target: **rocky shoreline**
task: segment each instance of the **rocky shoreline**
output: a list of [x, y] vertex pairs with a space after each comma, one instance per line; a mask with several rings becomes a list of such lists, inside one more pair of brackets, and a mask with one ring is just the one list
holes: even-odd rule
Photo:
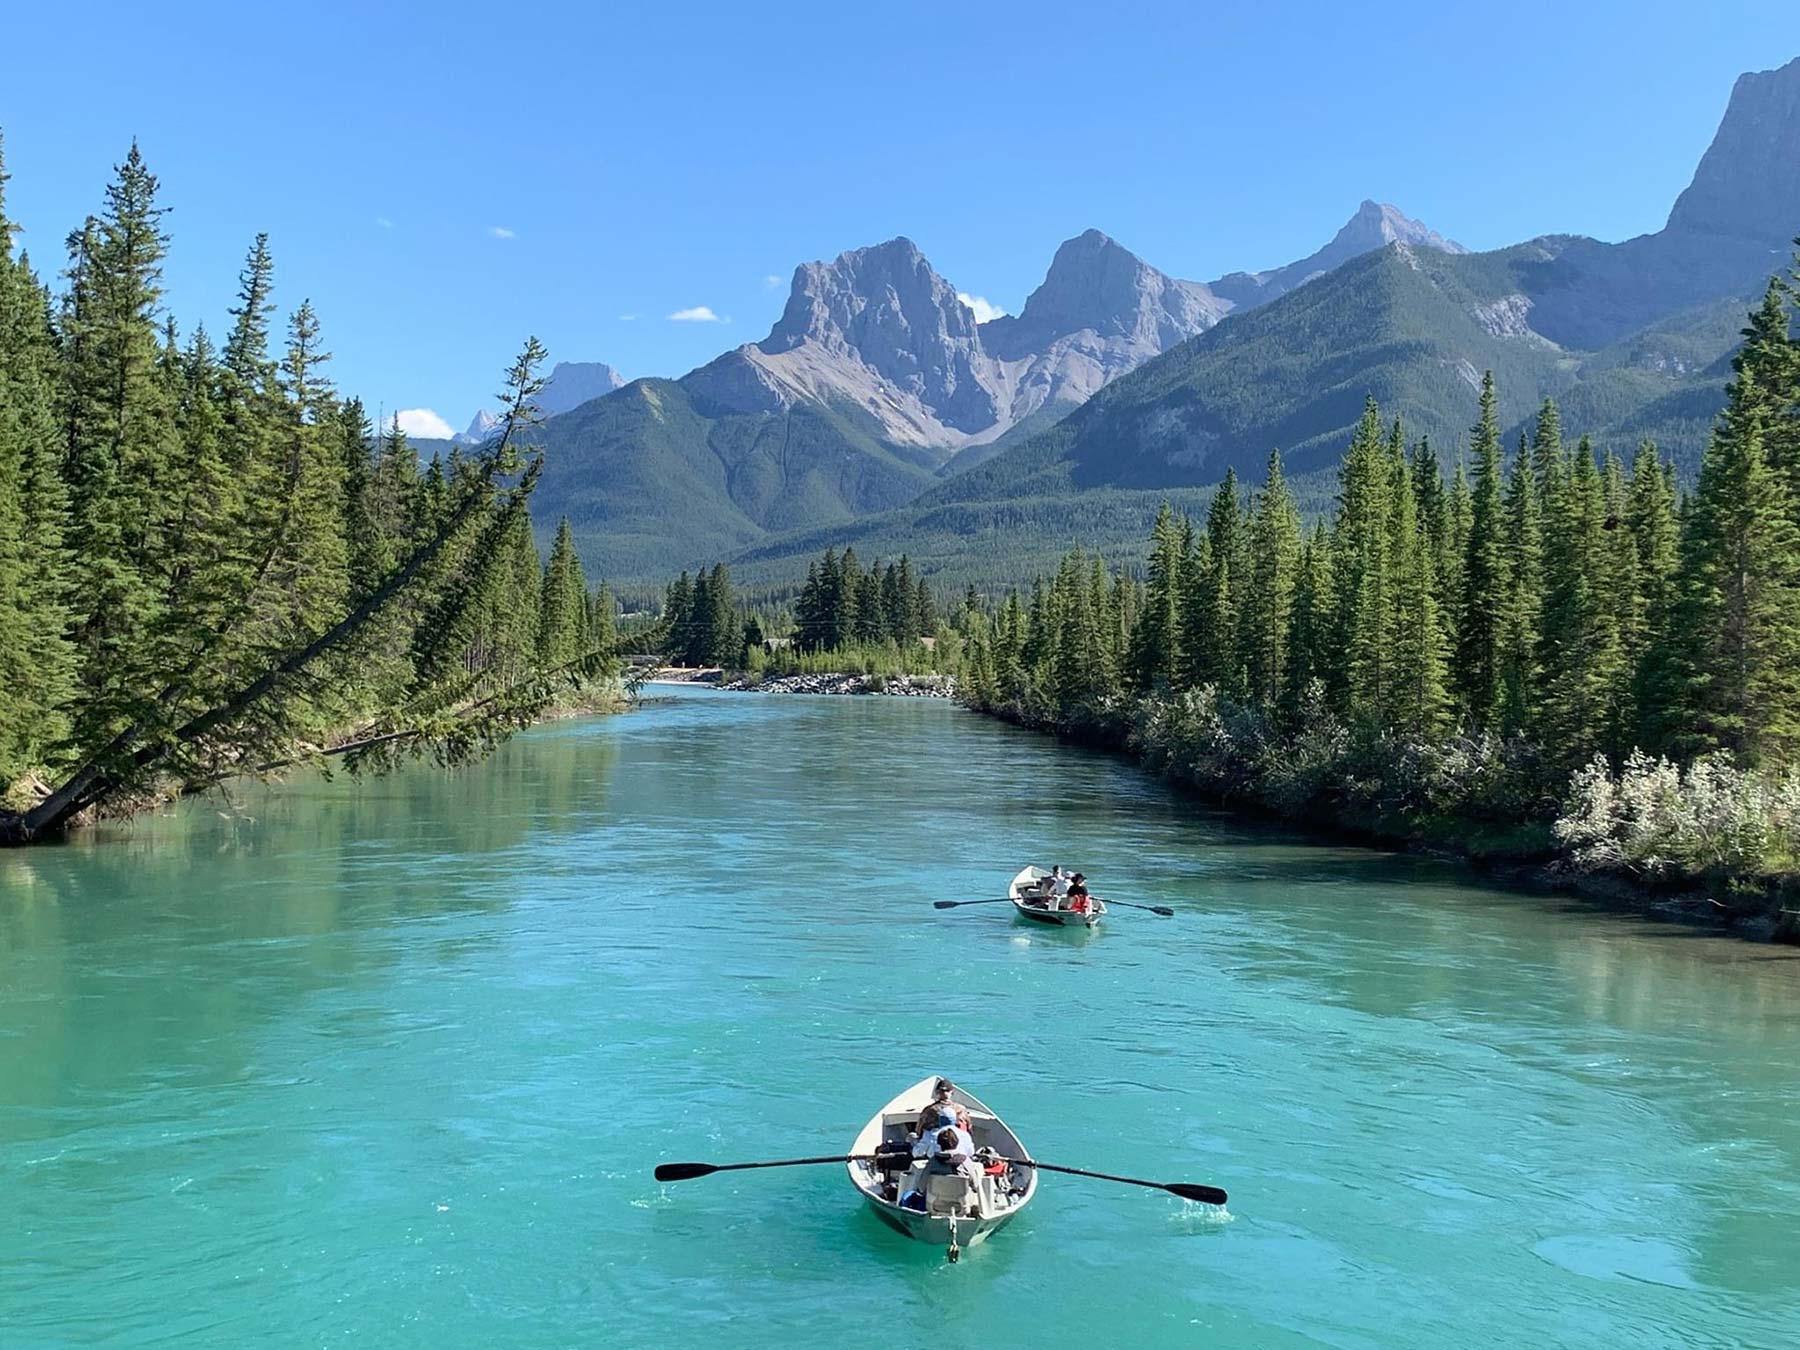
[[706, 684], [725, 691], [779, 694], [868, 695], [954, 700], [958, 690], [954, 677], [934, 674], [908, 675], [889, 677], [844, 672], [761, 677], [716, 669], [669, 668], [658, 672], [653, 682]]
[[741, 677], [719, 685], [722, 689], [745, 692], [841, 695], [875, 695], [947, 699], [955, 699], [957, 691], [954, 679], [948, 676], [928, 675], [888, 677], [843, 673], [782, 676], [770, 678]]

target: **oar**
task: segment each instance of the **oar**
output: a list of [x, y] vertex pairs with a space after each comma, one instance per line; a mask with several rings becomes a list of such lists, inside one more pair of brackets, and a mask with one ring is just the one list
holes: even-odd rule
[[658, 1182], [671, 1182], [700, 1178], [716, 1172], [804, 1165], [842, 1163], [874, 1160], [873, 1155], [844, 1155], [728, 1164], [690, 1163], [669, 1163], [658, 1165], [653, 1172]]
[[1025, 1159], [1001, 1159], [1006, 1162], [1066, 1174], [1110, 1181], [1166, 1191], [1188, 1200], [1222, 1206], [1227, 1203], [1227, 1192], [1217, 1187], [1186, 1183], [1162, 1183], [1058, 1166]]
[[1101, 900], [1108, 908], [1116, 906], [1142, 909], [1166, 917], [1173, 917], [1175, 912], [1172, 908], [1154, 905], [1147, 905], [1111, 900]]
[[941, 900], [934, 902], [934, 907], [941, 910], [966, 905], [975, 905], [993, 903], [1012, 903], [1011, 897], [996, 899], [968, 900]]

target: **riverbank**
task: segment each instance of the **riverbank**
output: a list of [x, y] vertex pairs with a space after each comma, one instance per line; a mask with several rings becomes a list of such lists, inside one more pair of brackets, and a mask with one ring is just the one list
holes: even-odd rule
[[[1720, 864], [1698, 868], [1676, 866], [1667, 858], [1633, 861], [1588, 822], [1570, 818], [1592, 803], [1568, 804], [1542, 792], [1543, 771], [1524, 748], [1491, 739], [1434, 746], [1395, 740], [1360, 743], [1330, 722], [1315, 723], [1287, 737], [1277, 737], [1263, 724], [1235, 724], [1234, 711], [1198, 693], [1175, 700], [1142, 699], [1108, 706], [1075, 723], [1033, 719], [1019, 708], [970, 706], [975, 711], [1083, 746], [1123, 755], [1210, 805], [1294, 824], [1326, 836], [1464, 862], [1508, 886], [1574, 895], [1596, 907], [1730, 931], [1749, 940], [1800, 945], [1800, 877]], [[1712, 828], [1726, 836], [1743, 825], [1728, 818], [1733, 803], [1683, 803], [1693, 814], [1713, 813]]]

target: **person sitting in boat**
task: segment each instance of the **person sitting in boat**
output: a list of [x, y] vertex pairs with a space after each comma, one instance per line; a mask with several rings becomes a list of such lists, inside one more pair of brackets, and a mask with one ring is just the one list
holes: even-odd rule
[[1055, 865], [1049, 877], [1044, 878], [1040, 885], [1040, 893], [1046, 908], [1054, 910], [1063, 907], [1063, 899], [1068, 895], [1072, 880], [1061, 865]]
[[965, 1152], [972, 1153], [971, 1121], [967, 1109], [953, 1099], [954, 1085], [948, 1080], [940, 1077], [934, 1087], [932, 1102], [925, 1107], [918, 1120], [916, 1156], [924, 1156], [930, 1152], [931, 1142], [937, 1132], [947, 1127], [955, 1131], [961, 1136]]
[[926, 1163], [925, 1176], [960, 1175], [978, 1187], [983, 1174], [982, 1166], [974, 1160], [973, 1151], [967, 1146], [966, 1137], [953, 1127], [945, 1127], [937, 1133], [934, 1142], [935, 1146]]
[[1066, 908], [1075, 913], [1086, 914], [1092, 912], [1093, 900], [1088, 890], [1084, 874], [1076, 872], [1070, 880]]

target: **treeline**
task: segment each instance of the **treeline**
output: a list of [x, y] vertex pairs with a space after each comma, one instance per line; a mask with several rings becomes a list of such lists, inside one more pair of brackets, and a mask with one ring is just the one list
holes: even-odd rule
[[565, 527], [547, 566], [538, 558], [525, 508], [542, 463], [522, 457], [516, 432], [529, 421], [543, 352], [533, 340], [508, 373], [507, 419], [489, 444], [424, 470], [396, 424], [377, 443], [361, 403], [332, 389], [318, 315], [302, 300], [279, 342], [272, 329], [274, 264], [264, 235], [250, 246], [222, 344], [198, 326], [184, 335], [163, 306], [162, 267], [168, 246], [155, 180], [134, 144], [97, 213], [69, 235], [60, 292], [53, 294], [13, 246], [0, 171], [0, 789], [0, 843], [44, 838], [91, 808], [125, 809], [148, 792], [191, 787], [329, 752], [361, 765], [415, 751], [456, 759], [491, 743], [540, 711], [562, 679], [601, 675], [610, 660], [611, 602], [591, 598]]
[[[1570, 447], [1550, 401], [1507, 463], [1491, 376], [1483, 380], [1469, 458], [1446, 476], [1435, 447], [1409, 438], [1371, 399], [1341, 463], [1335, 512], [1305, 530], [1272, 454], [1266, 483], [1246, 498], [1229, 474], [1201, 522], [1163, 512], [1155, 526], [1146, 580], [1134, 583], [1075, 553], [1024, 602], [1011, 596], [970, 651], [969, 689], [976, 704], [1032, 724], [1170, 730], [1168, 709], [1203, 692], [1207, 718], [1293, 765], [1300, 739], [1362, 753], [1358, 772], [1391, 779], [1420, 769], [1369, 747], [1479, 745], [1507, 783], [1480, 810], [1494, 816], [1540, 814], [1597, 755], [1616, 768], [1636, 751], [1682, 762], [1717, 753], [1743, 769], [1783, 771], [1800, 761], [1800, 343], [1792, 334], [1796, 284], [1777, 277], [1753, 314], [1694, 490], [1679, 498], [1672, 468], [1645, 442], [1628, 464], [1582, 439]], [[1249, 760], [1231, 770], [1255, 794]]]
[[936, 633], [938, 622], [935, 602], [923, 577], [914, 577], [907, 555], [883, 568], [877, 559], [865, 572], [851, 547], [840, 556], [832, 549], [808, 566], [807, 578], [795, 602], [794, 644], [800, 652], [817, 652], [892, 642], [903, 648]]
[[662, 615], [663, 651], [673, 662], [690, 667], [742, 667], [748, 647], [760, 647], [764, 640], [760, 622], [755, 617], [742, 615], [725, 564], [717, 562], [711, 569], [701, 568], [692, 580], [686, 570], [666, 590]]

